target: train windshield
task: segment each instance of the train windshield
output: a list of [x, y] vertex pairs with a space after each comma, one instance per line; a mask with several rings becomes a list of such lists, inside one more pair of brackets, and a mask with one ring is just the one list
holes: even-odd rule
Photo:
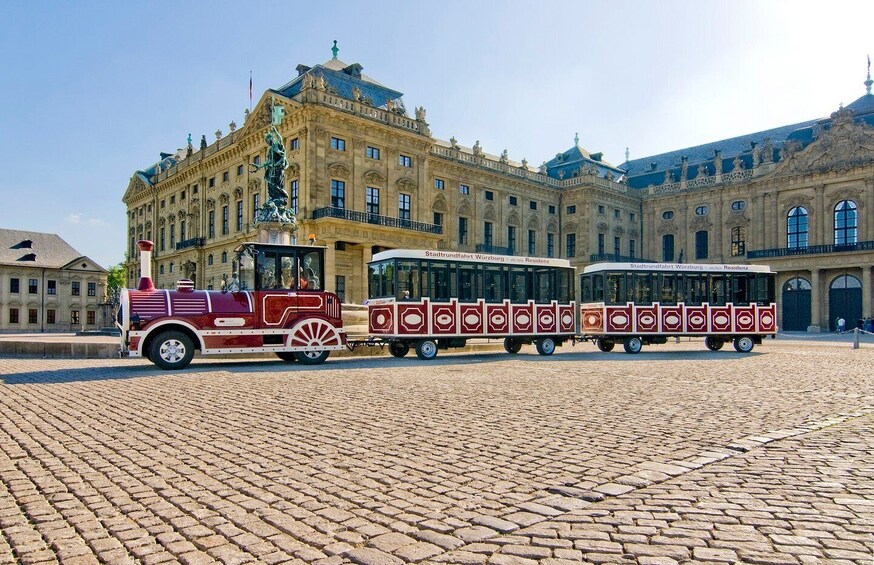
[[323, 290], [324, 257], [324, 248], [278, 245], [245, 244], [238, 249], [237, 265], [240, 290]]

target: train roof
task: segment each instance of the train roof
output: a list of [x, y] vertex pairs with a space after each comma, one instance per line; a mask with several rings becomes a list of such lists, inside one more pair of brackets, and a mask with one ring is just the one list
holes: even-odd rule
[[626, 263], [612, 262], [592, 264], [584, 268], [583, 274], [607, 271], [645, 271], [668, 272], [696, 272], [719, 273], [725, 272], [732, 273], [772, 273], [770, 267], [762, 265], [730, 264], [707, 264], [685, 263], [638, 263], [630, 262]]
[[415, 250], [393, 249], [374, 254], [371, 262], [377, 262], [392, 259], [415, 259], [438, 260], [471, 262], [531, 266], [544, 266], [570, 268], [570, 262], [565, 259], [487, 254], [470, 253], [453, 251], [431, 250]]

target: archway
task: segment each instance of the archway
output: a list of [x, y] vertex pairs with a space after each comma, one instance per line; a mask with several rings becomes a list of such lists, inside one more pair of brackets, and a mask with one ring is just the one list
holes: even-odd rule
[[836, 330], [836, 321], [839, 316], [846, 320], [846, 328], [856, 327], [857, 322], [862, 316], [862, 290], [860, 280], [853, 275], [842, 274], [833, 279], [829, 288], [829, 324], [832, 331]]
[[811, 324], [811, 283], [802, 277], [794, 277], [786, 282], [782, 288], [782, 325], [784, 331], [806, 331]]

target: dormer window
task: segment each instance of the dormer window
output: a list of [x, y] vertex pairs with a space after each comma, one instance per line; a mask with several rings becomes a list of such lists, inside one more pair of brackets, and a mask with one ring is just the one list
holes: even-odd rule
[[34, 253], [30, 253], [25, 255], [18, 259], [18, 261], [28, 262], [29, 261], [31, 262], [36, 261], [36, 254]]
[[32, 240], [26, 239], [24, 240], [23, 240], [17, 244], [11, 247], [11, 249], [15, 249], [32, 248], [33, 244]]

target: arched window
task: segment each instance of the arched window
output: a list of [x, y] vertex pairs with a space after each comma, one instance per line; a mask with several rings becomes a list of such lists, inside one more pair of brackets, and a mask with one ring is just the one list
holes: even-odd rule
[[838, 289], [861, 288], [861, 282], [857, 277], [845, 274], [837, 276], [833, 279], [830, 285], [830, 289]]
[[836, 205], [834, 211], [834, 219], [835, 245], [847, 245], [857, 243], [857, 207], [854, 201], [848, 200], [843, 200]]
[[788, 280], [783, 286], [783, 292], [792, 291], [810, 291], [812, 288], [810, 282], [803, 278], [799, 277], [795, 277]]
[[803, 248], [808, 246], [808, 211], [803, 207], [800, 206], [791, 208], [787, 216], [787, 248]]
[[228, 256], [227, 251], [223, 251], [221, 255], [221, 262], [223, 263], [227, 263]]
[[174, 272], [174, 262], [170, 262], [169, 267], [169, 272], [172, 273]]
[[214, 262], [214, 258], [212, 254], [209, 254], [207, 260], [207, 265], [211, 266]]
[[665, 234], [662, 238], [662, 251], [663, 249], [662, 258], [663, 262], [674, 262], [674, 234]]
[[159, 266], [159, 274], [163, 275], [164, 273], [164, 266], [165, 265], [161, 264]]
[[742, 226], [731, 228], [731, 256], [741, 256], [745, 255], [745, 228]]

